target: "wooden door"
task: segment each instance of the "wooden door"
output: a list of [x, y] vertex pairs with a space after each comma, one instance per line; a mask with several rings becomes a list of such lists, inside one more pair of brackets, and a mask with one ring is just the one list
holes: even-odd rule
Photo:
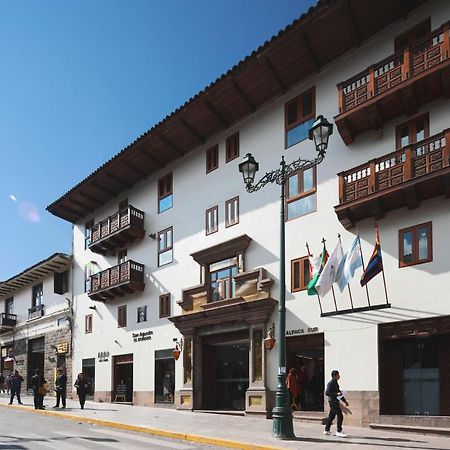
[[403, 370], [402, 347], [402, 341], [396, 341], [386, 340], [380, 342], [380, 354], [379, 361], [380, 373], [379, 387], [380, 401], [380, 414], [403, 414]]

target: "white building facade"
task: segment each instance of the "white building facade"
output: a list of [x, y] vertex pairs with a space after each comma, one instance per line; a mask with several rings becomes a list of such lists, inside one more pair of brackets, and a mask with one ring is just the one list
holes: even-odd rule
[[[278, 341], [279, 257], [279, 186], [269, 185], [254, 194], [247, 193], [237, 165], [248, 152], [258, 161], [261, 174], [279, 167], [280, 159], [315, 158], [315, 149], [306, 132], [319, 113], [336, 124], [324, 162], [310, 170], [293, 175], [286, 185], [286, 304], [287, 366], [302, 370], [301, 415], [324, 415], [323, 387], [332, 369], [339, 369], [352, 411], [347, 423], [362, 425], [384, 421], [408, 423], [414, 415], [425, 421], [450, 415], [450, 331], [448, 242], [446, 235], [450, 225], [449, 94], [450, 90], [449, 33], [450, 4], [444, 1], [398, 3], [339, 1], [321, 3], [133, 143], [47, 208], [50, 212], [73, 223], [74, 344], [73, 375], [84, 370], [95, 382], [95, 399], [147, 405], [158, 403], [196, 410], [237, 410], [269, 416], [274, 403], [278, 368], [277, 343], [271, 351], [264, 348], [264, 339], [273, 322]], [[361, 267], [343, 293], [337, 286], [322, 298], [306, 294], [310, 271], [307, 244], [313, 259], [321, 254], [324, 240], [329, 254], [341, 235], [344, 253], [359, 233], [365, 264], [369, 261], [375, 242], [374, 224], [379, 226], [384, 271], [372, 279], [365, 288], [360, 287]], [[183, 350], [176, 362], [173, 348]]]

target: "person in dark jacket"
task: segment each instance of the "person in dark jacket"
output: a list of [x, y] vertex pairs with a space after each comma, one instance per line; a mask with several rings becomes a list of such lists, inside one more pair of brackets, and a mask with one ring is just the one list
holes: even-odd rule
[[11, 405], [13, 402], [14, 397], [17, 396], [17, 400], [20, 405], [24, 405], [22, 404], [20, 394], [21, 390], [21, 385], [23, 381], [23, 377], [19, 374], [18, 370], [15, 370], [13, 375], [12, 375], [8, 378], [8, 382], [10, 387], [10, 394], [11, 392], [9, 405]]
[[64, 369], [60, 367], [57, 370], [58, 374], [55, 382], [56, 400], [56, 404], [54, 408], [60, 408], [60, 400], [62, 403], [62, 408], [66, 408], [66, 404], [67, 382], [67, 376], [64, 372]]
[[76, 388], [80, 403], [81, 409], [84, 409], [84, 406], [88, 389], [88, 383], [83, 373], [79, 373], [75, 382], [74, 387]]
[[31, 379], [31, 383], [33, 388], [34, 396], [34, 403], [35, 409], [46, 409], [43, 405], [44, 395], [43, 393], [45, 389], [44, 385], [46, 382], [43, 375], [41, 374], [39, 369], [35, 369], [35, 375]]
[[350, 405], [344, 397], [341, 391], [339, 386], [338, 381], [340, 377], [339, 371], [333, 370], [331, 373], [331, 379], [328, 383], [325, 392], [328, 397], [330, 409], [325, 428], [323, 435], [330, 435], [330, 429], [334, 419], [337, 415], [337, 431], [334, 436], [341, 437], [347, 437], [347, 435], [342, 431], [343, 415], [340, 405], [341, 400], [346, 406]]
[[0, 389], [4, 394], [5, 392], [5, 378], [3, 374], [4, 373], [0, 373]]

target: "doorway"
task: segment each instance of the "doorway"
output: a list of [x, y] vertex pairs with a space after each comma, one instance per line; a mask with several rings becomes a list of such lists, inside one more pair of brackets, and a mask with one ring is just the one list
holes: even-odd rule
[[114, 377], [113, 378], [113, 395], [112, 402], [132, 403], [133, 399], [133, 354], [129, 354], [125, 355], [113, 356]]
[[36, 369], [40, 370], [41, 374], [44, 374], [44, 355], [45, 341], [44, 337], [34, 339], [28, 341], [28, 348], [27, 371], [27, 389], [31, 388], [31, 378], [35, 373]]
[[93, 397], [95, 392], [95, 358], [90, 358], [86, 359], [82, 359], [82, 371], [87, 381], [88, 385], [88, 390], [87, 395], [91, 397]]
[[173, 349], [168, 349], [166, 350], [161, 350], [155, 351], [155, 403], [174, 403], [175, 379], [175, 361], [172, 353]]

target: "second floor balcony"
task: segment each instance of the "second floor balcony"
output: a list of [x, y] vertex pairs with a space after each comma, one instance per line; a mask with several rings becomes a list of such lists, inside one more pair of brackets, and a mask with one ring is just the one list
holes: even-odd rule
[[91, 241], [88, 248], [93, 252], [105, 255], [110, 254], [114, 254], [118, 249], [122, 248], [134, 240], [143, 238], [145, 234], [144, 225], [144, 213], [133, 206], [128, 207], [115, 213], [104, 220], [94, 225], [91, 229]]
[[123, 296], [138, 291], [143, 291], [145, 286], [144, 281], [144, 265], [130, 260], [98, 273], [90, 277], [90, 290], [88, 294], [92, 300], [103, 301], [111, 300], [118, 296]]
[[373, 65], [344, 82], [338, 84], [339, 106], [339, 114], [334, 119], [339, 132], [346, 144], [351, 144], [356, 136], [371, 129], [378, 130], [388, 121], [405, 114], [409, 115], [417, 111], [418, 107], [442, 96], [446, 97], [450, 96], [450, 42], [449, 23], [446, 23], [417, 42]]
[[44, 305], [42, 304], [38, 304], [28, 309], [28, 320], [31, 320], [39, 318], [43, 316], [44, 314]]
[[357, 221], [370, 217], [381, 219], [387, 211], [405, 207], [412, 209], [418, 207], [421, 201], [441, 195], [450, 196], [450, 128], [438, 134], [379, 158], [374, 159], [364, 164], [339, 174], [339, 205], [335, 206], [335, 211], [343, 226], [348, 229], [354, 226]]
[[0, 316], [0, 332], [7, 331], [8, 331], [14, 328], [17, 323], [17, 315], [8, 313], [1, 313]]

